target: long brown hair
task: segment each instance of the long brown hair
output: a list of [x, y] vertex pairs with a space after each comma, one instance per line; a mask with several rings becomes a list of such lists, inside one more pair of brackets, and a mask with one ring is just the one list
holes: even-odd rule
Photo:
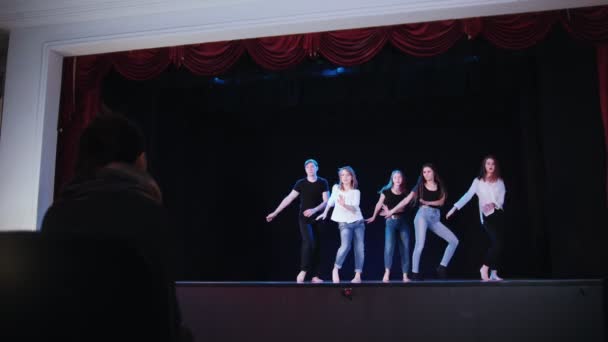
[[[424, 168], [430, 168], [433, 172], [434, 180], [437, 185], [438, 189], [440, 192], [440, 198], [447, 198], [447, 190], [444, 185], [434, 165], [430, 163], [426, 163], [422, 166], [416, 187], [416, 195], [415, 199], [422, 198], [422, 194], [425, 181], [423, 174]], [[416, 201], [411, 201], [414, 203]]]
[[355, 172], [353, 168], [349, 166], [344, 166], [338, 169], [339, 182], [339, 186], [341, 190], [345, 190], [344, 189], [342, 182], [340, 178], [340, 172], [345, 171], [349, 173], [352, 177], [352, 189], [357, 189], [358, 187], [358, 181]]
[[478, 179], [481, 180], [485, 180], [487, 175], [485, 165], [487, 161], [487, 160], [491, 159], [493, 160], [495, 165], [494, 176], [495, 180], [502, 179], [500, 165], [497, 159], [492, 155], [488, 155], [482, 160]]

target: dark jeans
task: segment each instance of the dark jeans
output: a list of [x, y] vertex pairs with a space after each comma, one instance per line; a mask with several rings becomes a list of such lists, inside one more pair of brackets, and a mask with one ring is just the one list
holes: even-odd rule
[[499, 265], [500, 259], [499, 261], [502, 252], [504, 240], [504, 212], [501, 210], [495, 210], [492, 214], [484, 218], [484, 223], [483, 225], [490, 241], [490, 246], [485, 257], [484, 264], [488, 266], [493, 270], [496, 270]]
[[318, 276], [318, 269], [320, 262], [320, 235], [319, 223], [313, 220], [301, 218], [299, 220], [299, 224], [302, 242], [301, 243], [301, 263], [300, 270], [305, 271], [313, 277]]
[[399, 247], [400, 253], [401, 268], [403, 273], [408, 273], [410, 266], [410, 228], [408, 223], [404, 217], [400, 217], [398, 218], [390, 218], [386, 219], [385, 234], [384, 261], [385, 269], [391, 269], [395, 246], [395, 241]]

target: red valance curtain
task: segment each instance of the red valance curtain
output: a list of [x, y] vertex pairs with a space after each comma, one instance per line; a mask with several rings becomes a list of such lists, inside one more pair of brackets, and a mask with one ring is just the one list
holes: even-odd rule
[[248, 53], [257, 64], [266, 69], [276, 71], [286, 69], [302, 62], [307, 56], [307, 52], [305, 41], [307, 39], [306, 35], [292, 35], [294, 36], [273, 37], [245, 40], [243, 43]]
[[221, 75], [231, 68], [246, 51], [258, 65], [269, 70], [283, 70], [301, 63], [308, 57], [322, 56], [336, 65], [349, 66], [365, 63], [378, 54], [387, 42], [406, 54], [422, 57], [437, 55], [445, 52], [463, 38], [473, 39], [481, 36], [500, 49], [522, 49], [530, 47], [542, 41], [555, 24], [560, 23], [574, 37], [597, 45], [599, 85], [602, 113], [608, 152], [608, 6], [557, 11], [411, 24], [393, 26], [231, 41], [133, 51], [65, 59], [60, 113], [56, 183], [56, 188], [60, 187], [73, 177], [77, 141], [82, 131], [101, 108], [100, 90], [103, 77], [113, 68], [127, 79], [142, 80], [155, 78], [168, 67], [184, 67], [196, 75], [207, 76]]
[[487, 40], [499, 48], [515, 50], [528, 48], [536, 44], [545, 38], [559, 17], [558, 12], [543, 12], [541, 13], [531, 13], [497, 17], [484, 19], [480, 34]]
[[225, 72], [231, 68], [241, 56], [245, 50], [245, 48], [241, 41], [232, 41], [228, 42], [218, 42], [167, 48], [174, 51], [174, 64], [178, 67], [183, 66], [195, 74], [203, 76], [219, 75]]
[[391, 27], [388, 33], [389, 42], [398, 49], [407, 54], [419, 57], [425, 57], [437, 55], [447, 51], [465, 36], [463, 21], [449, 20], [451, 21], [445, 21], [426, 23], [402, 25]]

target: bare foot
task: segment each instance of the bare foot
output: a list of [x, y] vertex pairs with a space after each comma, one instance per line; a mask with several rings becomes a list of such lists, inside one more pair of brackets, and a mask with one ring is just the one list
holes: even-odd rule
[[296, 280], [298, 284], [299, 283], [303, 283], [305, 279], [306, 273], [306, 271], [301, 271], [297, 276]]
[[489, 281], [490, 279], [488, 275], [489, 266], [483, 265], [480, 270], [481, 280], [484, 281]]
[[324, 281], [318, 277], [317, 278], [316, 276], [312, 278], [311, 281], [313, 283], [323, 283]]
[[407, 275], [407, 273], [403, 273], [403, 282], [406, 283], [404, 282], [409, 282], [410, 280]]
[[390, 272], [389, 270], [385, 270], [385, 272], [382, 280], [384, 283], [388, 283], [390, 280]]
[[339, 271], [338, 268], [334, 267], [332, 271], [332, 279], [333, 283], [340, 283]]
[[360, 272], [356, 272], [354, 277], [351, 281], [351, 283], [361, 283], [361, 274]]

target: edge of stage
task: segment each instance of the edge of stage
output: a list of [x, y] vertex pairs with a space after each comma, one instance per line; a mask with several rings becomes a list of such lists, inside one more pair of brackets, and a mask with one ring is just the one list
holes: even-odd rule
[[303, 283], [298, 283], [294, 281], [221, 281], [217, 282], [203, 281], [180, 281], [176, 282], [178, 287], [278, 287], [328, 287], [358, 287], [379, 286], [383, 287], [390, 286], [403, 286], [407, 287], [412, 286], [438, 286], [442, 287], [465, 286], [545, 286], [551, 284], [557, 284], [567, 286], [594, 285], [603, 286], [603, 279], [507, 279], [500, 281], [488, 281], [465, 279], [452, 279], [448, 280], [426, 279], [425, 280], [404, 282], [399, 280], [392, 280], [387, 283], [377, 280], [365, 280], [360, 283], [351, 283], [350, 280], [344, 280], [339, 283], [334, 283], [330, 280], [326, 280], [322, 283], [313, 283], [307, 280]]
[[414, 341], [479, 341], [489, 339], [496, 341], [605, 341], [607, 320], [606, 283], [603, 279], [512, 279], [500, 281], [458, 280], [392, 281], [388, 283], [377, 281], [365, 281], [357, 284], [346, 281], [336, 284], [327, 281], [323, 283], [269, 282], [205, 282], [189, 281], [177, 282], [177, 292], [184, 321], [192, 330], [196, 341], [241, 341], [248, 339], [271, 341], [367, 341], [400, 340], [408, 338]]

